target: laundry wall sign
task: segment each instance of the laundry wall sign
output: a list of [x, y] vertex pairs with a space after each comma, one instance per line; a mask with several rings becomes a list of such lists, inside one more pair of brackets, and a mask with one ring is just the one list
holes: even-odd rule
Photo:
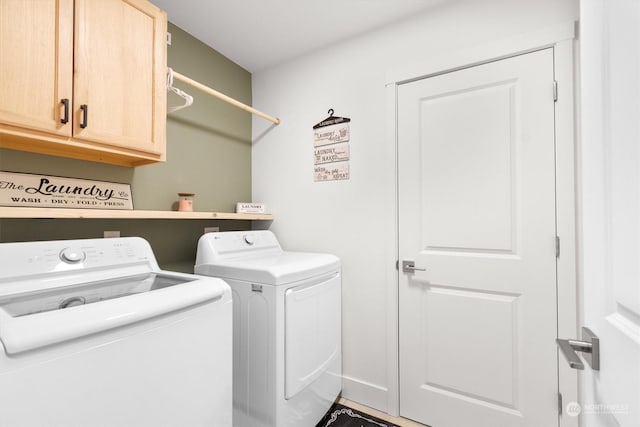
[[330, 116], [313, 126], [314, 158], [314, 179], [316, 182], [321, 181], [344, 180], [349, 178], [349, 171], [350, 149], [349, 145], [350, 137], [350, 130], [349, 125], [351, 118], [333, 116], [334, 110], [330, 109], [328, 112]]
[[316, 165], [321, 164], [349, 160], [350, 156], [350, 151], [348, 143], [340, 143], [329, 146], [324, 146], [318, 147], [314, 149], [314, 157]]
[[349, 162], [341, 162], [339, 163], [335, 163], [323, 165], [319, 165], [315, 167], [315, 181], [325, 181], [344, 180], [349, 179]]
[[0, 171], [0, 206], [63, 208], [108, 209], [120, 209], [129, 210], [133, 209], [131, 190], [130, 186], [126, 184], [42, 175]]
[[349, 133], [349, 127], [348, 123], [340, 123], [342, 124], [328, 125], [324, 128], [314, 129], [314, 146], [316, 147], [349, 141], [350, 136]]

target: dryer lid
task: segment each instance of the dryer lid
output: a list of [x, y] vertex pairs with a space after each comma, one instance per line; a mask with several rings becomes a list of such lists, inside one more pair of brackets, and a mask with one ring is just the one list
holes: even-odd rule
[[307, 279], [324, 274], [338, 271], [340, 267], [340, 260], [335, 256], [330, 254], [297, 252], [280, 252], [280, 253], [261, 256], [244, 257], [227, 260], [215, 261], [205, 264], [195, 265], [195, 273], [209, 276], [213, 276], [225, 279], [232, 279], [270, 285], [283, 285]]

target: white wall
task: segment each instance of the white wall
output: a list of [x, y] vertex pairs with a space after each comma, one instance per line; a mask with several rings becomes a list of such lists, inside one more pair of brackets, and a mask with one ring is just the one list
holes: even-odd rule
[[[387, 299], [394, 295], [396, 286], [395, 259], [395, 142], [388, 137], [388, 102], [385, 92], [388, 71], [404, 65], [417, 63], [551, 25], [579, 19], [577, 0], [460, 0], [448, 2], [409, 20], [345, 41], [279, 66], [253, 74], [253, 105], [282, 119], [282, 124], [276, 127], [258, 117], [253, 120], [252, 188], [254, 201], [266, 203], [276, 218], [271, 228], [279, 237], [284, 249], [332, 252], [339, 256], [343, 263], [343, 341], [344, 397], [383, 410], [393, 407], [396, 385], [389, 383], [389, 370], [394, 368], [387, 358], [388, 349], [397, 345], [387, 339], [387, 328], [394, 323], [387, 315]], [[335, 115], [351, 117], [351, 177], [349, 181], [313, 182], [313, 159], [312, 126], [326, 117], [328, 108], [334, 108]]]

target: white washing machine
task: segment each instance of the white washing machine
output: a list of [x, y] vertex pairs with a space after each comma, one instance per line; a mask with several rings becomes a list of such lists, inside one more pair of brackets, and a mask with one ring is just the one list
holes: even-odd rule
[[139, 238], [113, 238], [0, 244], [0, 426], [43, 426], [52, 427], [91, 426], [120, 427], [232, 426], [232, 305], [230, 288], [222, 280], [160, 270], [148, 242]]
[[231, 286], [233, 295], [234, 339], [234, 400], [233, 425], [239, 427], [314, 427], [334, 402], [341, 390], [341, 276], [339, 259], [334, 255], [283, 251], [273, 232], [262, 231], [209, 233], [199, 239], [195, 269], [196, 274], [221, 277]]

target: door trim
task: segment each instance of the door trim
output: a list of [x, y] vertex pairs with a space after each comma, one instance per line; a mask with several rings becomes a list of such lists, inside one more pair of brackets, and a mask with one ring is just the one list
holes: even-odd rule
[[[557, 282], [558, 330], [559, 336], [577, 336], [577, 307], [576, 220], [576, 125], [575, 102], [576, 22], [567, 22], [464, 51], [425, 62], [409, 64], [389, 70], [387, 74], [386, 95], [386, 106], [387, 118], [386, 135], [387, 141], [394, 141], [396, 147], [394, 163], [396, 176], [394, 222], [395, 226], [394, 257], [388, 260], [390, 282], [395, 284], [387, 288], [387, 391], [387, 405], [386, 412], [393, 416], [399, 416], [400, 399], [399, 392], [399, 273], [395, 267], [398, 256], [398, 184], [397, 93], [398, 85], [411, 81], [430, 77], [550, 47], [554, 48], [554, 72], [558, 87], [558, 100], [555, 105], [556, 169], [556, 225], [561, 244], [561, 253], [557, 260]], [[577, 372], [568, 368], [566, 363], [559, 363], [559, 390], [565, 402], [578, 401]], [[560, 427], [577, 427], [577, 417], [560, 416]]]

